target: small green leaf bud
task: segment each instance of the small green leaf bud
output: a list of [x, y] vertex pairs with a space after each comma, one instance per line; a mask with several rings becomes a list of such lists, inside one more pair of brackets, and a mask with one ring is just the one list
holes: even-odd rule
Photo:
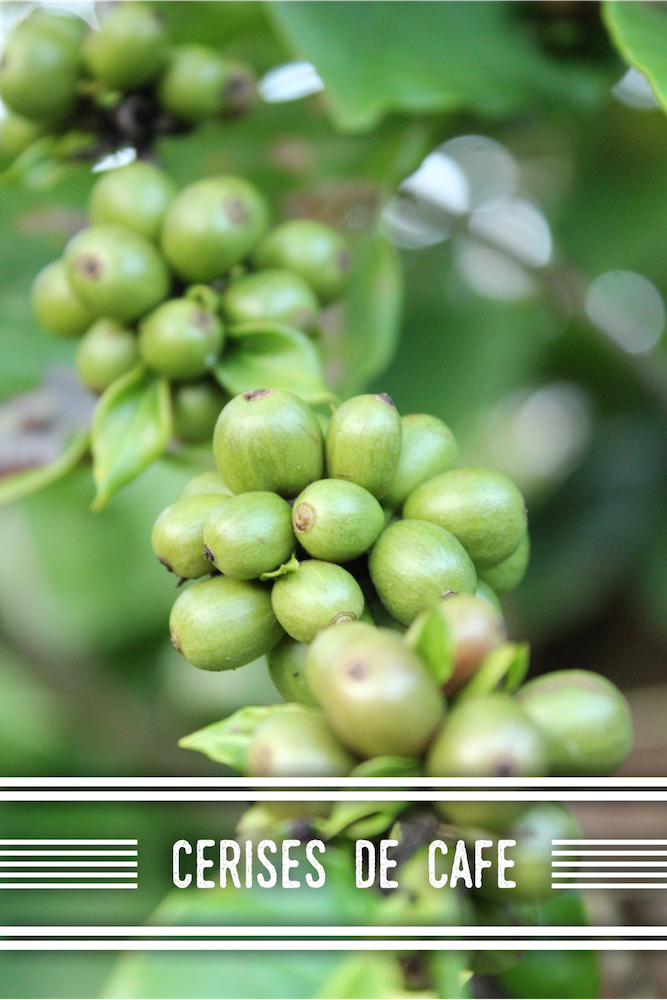
[[295, 497], [310, 483], [320, 478], [323, 470], [323, 438], [319, 423], [310, 407], [294, 394], [286, 390], [274, 389], [259, 389], [236, 396], [225, 406], [216, 425], [213, 444], [216, 463], [227, 484], [236, 494], [255, 490], [275, 492], [288, 499]]
[[117, 379], [131, 370], [138, 364], [139, 354], [136, 335], [117, 321], [109, 319], [100, 319], [91, 326], [81, 340], [76, 355], [76, 366], [82, 384], [95, 393], [100, 394]]
[[631, 749], [633, 737], [632, 719], [628, 703], [617, 687], [601, 675], [584, 670], [564, 670], [550, 673], [526, 683], [517, 693], [516, 698], [522, 709], [548, 739], [554, 775], [603, 776], [613, 774], [625, 760]]
[[420, 659], [394, 631], [369, 627], [362, 630], [347, 625], [340, 628], [341, 640], [339, 649], [325, 659], [318, 650], [306, 660], [307, 681], [323, 707], [327, 721], [343, 744], [365, 758], [384, 755], [416, 756], [424, 751], [444, 713], [444, 700], [435, 682], [428, 674]]
[[95, 318], [95, 314], [75, 293], [68, 278], [66, 264], [63, 258], [45, 266], [37, 275], [32, 285], [31, 298], [32, 307], [36, 317], [45, 330], [59, 337], [72, 337], [81, 336], [88, 329]]
[[76, 295], [95, 313], [126, 322], [134, 321], [154, 307], [166, 297], [170, 283], [169, 274], [162, 258], [153, 245], [136, 233], [115, 224], [106, 224], [86, 228], [71, 239], [65, 251], [68, 278]]
[[474, 594], [476, 587], [476, 576], [473, 563], [460, 542], [450, 532], [426, 521], [404, 520], [391, 523], [379, 537], [372, 549], [369, 561], [370, 576], [383, 603], [393, 617], [404, 624], [410, 624], [422, 609], [448, 594]]
[[243, 179], [234, 177], [217, 177], [203, 180], [190, 185], [178, 194], [168, 208], [163, 225], [161, 241], [162, 252], [171, 266], [182, 279], [193, 282], [207, 282], [225, 275], [231, 267], [245, 258], [264, 233], [268, 222], [268, 208], [264, 199], [257, 189]]
[[305, 675], [305, 663], [310, 645], [294, 639], [287, 634], [267, 656], [269, 673], [272, 681], [282, 698], [287, 702], [294, 702], [313, 707], [318, 707], [318, 703], [310, 691]]
[[355, 559], [370, 549], [384, 527], [384, 514], [379, 503], [368, 491], [357, 485], [343, 480], [323, 479], [309, 485], [295, 501], [292, 514], [295, 533], [300, 543], [313, 558], [340, 563]]
[[255, 265], [260, 268], [285, 268], [301, 276], [314, 289], [323, 305], [339, 297], [345, 289], [349, 280], [350, 256], [344, 238], [329, 226], [315, 220], [299, 219], [289, 221], [277, 227], [267, 235], [254, 254]]
[[387, 507], [399, 509], [416, 487], [455, 466], [458, 455], [458, 449], [452, 432], [443, 422], [432, 416], [424, 414], [411, 414], [401, 418], [402, 430], [402, 441], [398, 467], [383, 501]]
[[395, 474], [400, 456], [402, 429], [400, 417], [390, 397], [384, 394], [360, 395], [346, 401], [334, 412], [327, 431], [326, 442], [326, 458], [328, 474], [331, 479], [342, 479], [360, 485], [379, 500], [384, 496]]
[[190, 664], [201, 669], [218, 671], [238, 668], [269, 652], [280, 640], [284, 633], [273, 612], [271, 605], [270, 586], [256, 581], [242, 581], [222, 576], [216, 576], [192, 586], [179, 596], [173, 607], [170, 619], [172, 643]]
[[89, 200], [89, 215], [94, 224], [113, 223], [134, 231], [146, 239], [155, 242], [158, 238], [165, 213], [176, 192], [176, 184], [161, 170], [148, 162], [138, 161], [103, 173], [93, 187]]
[[310, 560], [299, 564], [298, 572], [285, 575], [276, 580], [272, 593], [272, 603], [276, 616], [287, 633], [301, 642], [310, 642], [318, 632], [330, 625], [357, 621], [364, 610], [364, 598], [360, 587], [352, 575], [341, 567], [331, 563]]
[[180, 298], [166, 301], [146, 317], [141, 323], [139, 337], [139, 349], [142, 359], [148, 368], [171, 379], [193, 379], [202, 375], [216, 364], [224, 339], [224, 329], [218, 317], [187, 298]]
[[205, 556], [203, 536], [203, 528], [208, 517], [219, 505], [228, 501], [218, 493], [212, 494], [201, 494], [178, 500], [163, 511], [156, 520], [152, 533], [152, 547], [160, 562], [170, 571], [183, 578], [197, 578], [212, 572], [211, 564]]
[[301, 277], [286, 270], [267, 270], [252, 274], [233, 282], [224, 294], [222, 300], [223, 314], [228, 323], [234, 325], [252, 322], [265, 321], [284, 323], [308, 333], [315, 329], [320, 305], [312, 290]]
[[156, 13], [149, 5], [127, 1], [115, 5], [103, 20], [100, 30], [91, 30], [82, 47], [83, 59], [92, 76], [112, 88], [126, 91], [135, 89], [153, 79], [162, 67], [166, 54], [166, 34]]
[[230, 498], [214, 511], [205, 524], [203, 538], [207, 558], [225, 575], [239, 579], [252, 579], [274, 570], [289, 559], [295, 548], [290, 505], [276, 493], [259, 491], [241, 494]]
[[456, 536], [468, 552], [476, 566], [483, 568], [494, 566], [506, 559], [518, 548], [525, 535], [527, 518], [523, 498], [514, 483], [501, 473], [481, 468], [462, 468], [443, 473], [416, 488], [404, 504], [403, 517], [430, 521], [446, 529]]

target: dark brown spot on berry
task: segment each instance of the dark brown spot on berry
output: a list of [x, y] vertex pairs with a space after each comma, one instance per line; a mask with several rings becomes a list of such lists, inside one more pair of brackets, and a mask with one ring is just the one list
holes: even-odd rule
[[351, 611], [342, 611], [333, 616], [329, 624], [334, 625], [342, 624], [348, 622], [352, 622], [357, 620], [356, 614]]
[[396, 409], [395, 405], [392, 399], [388, 394], [384, 393], [376, 394], [374, 396], [375, 399], [391, 408]]
[[441, 599], [446, 599], [455, 596], [457, 596], [458, 591], [457, 593], [455, 590], [447, 590], [441, 594]]
[[366, 677], [368, 672], [366, 665], [362, 662], [354, 662], [347, 667], [346, 674], [353, 680], [362, 680]]
[[244, 397], [247, 401], [251, 401], [271, 395], [275, 391], [271, 389], [259, 389], [244, 393]]
[[172, 567], [170, 563], [166, 560], [159, 556], [158, 555], [158, 560], [170, 573], [174, 572]]
[[211, 549], [206, 545], [204, 547], [204, 552], [205, 558], [211, 562], [215, 562], [215, 556]]
[[225, 199], [224, 207], [228, 217], [234, 225], [247, 225], [250, 221], [248, 210], [241, 199], [235, 196], [230, 196]]
[[495, 763], [493, 770], [495, 775], [501, 777], [509, 777], [514, 775], [515, 768], [514, 767], [514, 763], [512, 759], [508, 757], [504, 758], [499, 758]]
[[170, 630], [170, 635], [172, 644], [178, 653], [183, 654], [182, 646], [176, 632], [173, 627]]
[[312, 528], [316, 521], [316, 513], [314, 508], [308, 503], [303, 502], [294, 508], [293, 521], [295, 529], [299, 532], [304, 533]]
[[92, 280], [98, 280], [103, 275], [103, 267], [99, 258], [92, 254], [82, 254], [74, 260], [74, 265], [79, 272], [85, 277]]

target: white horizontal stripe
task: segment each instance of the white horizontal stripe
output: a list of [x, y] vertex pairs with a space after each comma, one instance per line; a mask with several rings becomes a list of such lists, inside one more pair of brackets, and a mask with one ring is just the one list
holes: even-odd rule
[[[463, 939], [455, 941], [397, 940], [390, 941], [343, 941], [339, 940], [297, 941], [156, 941], [85, 940], [81, 941], [0, 941], [0, 951], [286, 951], [460, 951], [481, 946], [478, 940]], [[484, 940], [484, 948], [489, 950], [556, 951], [614, 951], [618, 950], [641, 951], [665, 951], [665, 942], [650, 940], [577, 941], [547, 940], [533, 941], [506, 939]]]
[[120, 872], [93, 872], [89, 871], [81, 872], [75, 872], [69, 871], [65, 872], [59, 871], [54, 872], [46, 871], [31, 872], [27, 871], [14, 872], [0, 871], [0, 879], [19, 878], [85, 878], [89, 879], [96, 878], [118, 878], [127, 879], [136, 876], [137, 873], [124, 871]]
[[576, 938], [632, 936], [667, 937], [667, 926], [628, 927], [615, 925], [574, 926], [568, 925], [543, 926], [523, 925], [508, 926], [450, 925], [421, 926], [409, 925], [384, 926], [352, 925], [344, 926], [274, 925], [181, 925], [63, 925], [0, 925], [0, 937], [155, 937], [160, 938], [173, 937], [194, 938], [213, 937], [370, 937], [374, 938], [393, 937], [423, 937], [427, 936], [460, 937], [572, 937]]
[[607, 860], [603, 861], [583, 860], [573, 860], [567, 861], [552, 861], [551, 868], [584, 866], [595, 867], [648, 867], [667, 868], [667, 861], [664, 862], [652, 860], [642, 861], [617, 861]]
[[587, 845], [626, 846], [639, 845], [652, 846], [667, 845], [667, 840], [651, 839], [591, 839], [563, 840], [552, 840], [552, 845]]
[[115, 840], [79, 839], [0, 839], [0, 846], [92, 846], [133, 846], [138, 845], [138, 840]]
[[79, 856], [100, 857], [112, 856], [137, 857], [138, 851], [109, 850], [95, 851], [73, 850], [0, 850], [0, 865], [3, 861], [4, 857], [13, 856], [33, 856], [40, 857], [63, 856]]
[[[0, 787], [13, 788], [212, 788], [228, 789], [242, 787], [277, 788], [396, 787], [410, 788], [431, 787], [437, 788], [484, 787], [505, 789], [509, 787], [526, 788], [538, 787], [553, 788], [667, 788], [667, 778], [645, 777], [630, 778], [626, 777], [533, 777], [516, 778], [470, 777], [417, 777], [403, 778], [389, 777], [371, 778], [349, 777], [327, 778], [276, 778], [254, 777], [204, 778], [170, 778], [158, 777], [138, 778], [116, 777], [85, 778], [77, 777], [42, 778], [0, 778]], [[590, 841], [564, 841], [564, 843], [585, 843]]]
[[47, 865], [50, 867], [86, 867], [91, 868], [100, 867], [137, 868], [139, 862], [135, 861], [117, 861], [105, 859], [97, 861], [91, 861], [78, 859], [69, 861], [54, 860], [50, 858], [42, 861], [33, 861], [27, 860], [11, 861], [0, 859], [0, 869], [14, 868], [19, 867], [43, 867]]
[[567, 888], [588, 889], [595, 889], [599, 888], [608, 889], [663, 889], [667, 888], [666, 882], [650, 883], [616, 883], [612, 882], [608, 883], [602, 883], [598, 882], [592, 883], [583, 883], [579, 882], [565, 883], [552, 883], [552, 889], [563, 889]]
[[137, 883], [89, 883], [5, 883], [0, 881], [0, 889], [87, 889], [91, 888], [100, 889], [108, 889], [137, 888]]
[[[395, 788], [381, 793], [372, 791], [364, 792], [306, 792], [301, 791], [261, 792], [251, 790], [247, 792], [222, 791], [218, 792], [155, 792], [147, 791], [135, 792], [125, 791], [103, 792], [96, 791], [82, 792], [71, 791], [51, 792], [0, 792], [0, 801], [13, 802], [43, 801], [50, 802], [232, 802], [292, 801], [305, 802], [326, 800], [332, 802], [376, 801], [381, 802], [400, 800], [410, 802], [452, 801], [495, 802], [551, 802], [554, 795], [548, 790], [537, 792], [517, 792], [510, 790], [501, 793], [484, 791], [470, 792], [438, 790], [434, 792], [418, 792]], [[566, 802], [667, 802], [667, 791], [653, 792], [646, 791], [622, 792], [592, 790], [588, 792], [569, 791], [561, 797]]]
[[[630, 872], [605, 871], [601, 872], [560, 872], [552, 871], [552, 878], [583, 878], [587, 877], [596, 878], [603, 878], [607, 877], [615, 879], [618, 878], [660, 878], [667, 879], [667, 872], [640, 872], [636, 871]], [[667, 880], [665, 885], [667, 888]]]
[[586, 850], [560, 851], [556, 850], [551, 852], [552, 856], [611, 856], [615, 857], [626, 856], [662, 856], [667, 855], [667, 851], [657, 850], [618, 850], [614, 851], [598, 850]]

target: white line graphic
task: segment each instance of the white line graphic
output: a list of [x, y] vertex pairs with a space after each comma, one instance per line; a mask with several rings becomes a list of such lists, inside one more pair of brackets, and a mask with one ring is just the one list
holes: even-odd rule
[[[138, 889], [138, 841], [134, 839], [119, 840], [115, 839], [21, 839], [0, 839], [0, 890], [15, 889]], [[110, 868], [121, 868], [125, 870], [114, 871]], [[77, 869], [64, 871], [60, 868]]]

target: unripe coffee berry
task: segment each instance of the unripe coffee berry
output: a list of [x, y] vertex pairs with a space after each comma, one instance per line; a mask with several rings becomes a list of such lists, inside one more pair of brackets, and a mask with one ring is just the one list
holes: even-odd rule
[[379, 503], [368, 491], [357, 485], [343, 480], [323, 479], [309, 485], [294, 502], [292, 515], [295, 533], [300, 543], [313, 558], [339, 563], [358, 558], [371, 547], [384, 527], [384, 513]]
[[136, 233], [115, 224], [104, 224], [85, 229], [70, 240], [65, 251], [68, 278], [75, 292], [89, 308], [100, 315], [127, 322], [134, 321], [154, 307], [166, 297], [170, 283], [169, 274], [162, 258], [153, 245]]
[[480, 579], [491, 587], [496, 594], [502, 595], [514, 589], [519, 585], [525, 574], [530, 560], [530, 539], [527, 530], [516, 551], [497, 565], [479, 570]]
[[156, 520], [152, 533], [152, 547], [160, 562], [170, 571], [183, 578], [197, 578], [212, 572], [211, 562], [205, 556], [203, 533], [204, 525], [211, 512], [228, 499], [216, 493], [191, 496], [187, 498], [178, 500], [163, 511]]
[[187, 187], [177, 195], [167, 210], [162, 229], [161, 246], [166, 259], [180, 277], [187, 281], [207, 282], [225, 275], [229, 269], [248, 255], [265, 231], [268, 221], [268, 206], [258, 190], [245, 180], [235, 177], [216, 177], [197, 182]]
[[44, 122], [58, 121], [68, 116], [73, 109], [76, 98], [76, 88], [79, 71], [79, 56], [76, 46], [68, 39], [38, 20], [31, 17], [17, 26], [8, 37], [0, 65], [0, 96], [11, 110], [29, 119]]
[[372, 634], [376, 631], [373, 625], [363, 620], [328, 627], [320, 632], [308, 646], [306, 644], [305, 671], [308, 687], [318, 704], [326, 689], [321, 682], [321, 678], [325, 676], [331, 664], [342, 651], [349, 642], [362, 635]]
[[0, 121], [0, 164], [4, 167], [13, 162], [15, 158], [44, 133], [44, 127], [41, 123], [33, 121], [15, 113], [8, 113]]
[[350, 626], [343, 626], [339, 629], [345, 640], [341, 648], [321, 669], [316, 669], [317, 660], [307, 659], [306, 674], [308, 682], [321, 704], [328, 722], [343, 744], [363, 757], [386, 755], [412, 756], [420, 755], [426, 747], [444, 712], [443, 697], [434, 680], [429, 676], [420, 659], [397, 634], [389, 630], [370, 628], [354, 635], [347, 632]]
[[404, 504], [403, 517], [430, 521], [453, 533], [464, 546], [477, 567], [483, 568], [494, 566], [506, 559], [518, 548], [525, 535], [527, 519], [523, 498], [514, 483], [501, 473], [481, 468], [464, 468], [446, 472], [417, 487]]
[[152, 164], [142, 161], [138, 161], [103, 173], [92, 189], [88, 205], [91, 221], [96, 224], [113, 223], [134, 231], [146, 239], [154, 242], [158, 239], [163, 219], [168, 206], [176, 193], [176, 185], [164, 172]]
[[562, 805], [554, 802], [531, 804], [505, 834], [507, 838], [516, 841], [516, 845], [508, 849], [507, 857], [514, 861], [514, 865], [505, 875], [517, 884], [514, 889], [503, 891], [497, 884], [497, 879], [489, 878], [483, 884], [486, 893], [504, 901], [505, 893], [510, 890], [513, 898], [520, 902], [533, 903], [549, 900], [553, 893], [552, 888], [554, 871], [552, 866], [553, 858], [553, 841], [575, 841], [583, 835], [578, 824]]
[[80, 46], [87, 28], [87, 22], [80, 17], [67, 14], [63, 11], [51, 11], [42, 7], [34, 9], [30, 14], [29, 23], [30, 27], [44, 33], [48, 34], [66, 44], [75, 50]]
[[295, 497], [310, 483], [320, 478], [323, 471], [323, 438], [319, 423], [310, 407], [294, 394], [286, 390], [274, 389], [258, 389], [237, 396], [225, 406], [216, 425], [213, 444], [215, 459], [222, 476], [235, 494], [257, 490], [275, 492], [288, 499]]
[[95, 393], [101, 393], [118, 378], [132, 370], [139, 363], [139, 353], [136, 335], [117, 321], [109, 319], [99, 319], [90, 327], [80, 342], [76, 356], [76, 367], [82, 384]]
[[458, 456], [458, 448], [451, 430], [441, 421], [435, 417], [425, 414], [411, 414], [401, 418], [402, 430], [402, 441], [398, 467], [383, 501], [386, 506], [396, 509], [401, 508], [407, 498], [417, 486], [454, 467]]
[[318, 703], [310, 691], [305, 675], [305, 664], [310, 645], [294, 639], [287, 634], [267, 656], [269, 674], [274, 685], [285, 702], [295, 702], [312, 707], [318, 707]]
[[633, 732], [631, 713], [628, 703], [616, 686], [601, 675], [581, 670], [565, 670], [551, 673], [530, 681], [517, 692], [516, 698], [522, 709], [540, 729], [548, 740], [554, 775], [603, 776], [613, 774], [626, 759], [632, 746]]
[[207, 443], [211, 440], [218, 416], [229, 398], [217, 384], [208, 379], [200, 382], [181, 384], [172, 389], [172, 410], [174, 434], [179, 440], [189, 443]]
[[179, 494], [179, 499], [206, 493], [215, 493], [227, 496], [233, 496], [232, 492], [227, 486], [219, 472], [211, 471], [207, 471], [197, 475], [188, 481]]
[[354, 758], [343, 748], [329, 728], [322, 714], [316, 710], [292, 706], [287, 706], [271, 714], [259, 724], [252, 738], [246, 759], [244, 774], [251, 776], [284, 777], [334, 777], [347, 775], [355, 765]]
[[178, 597], [172, 609], [170, 623], [172, 643], [190, 664], [201, 669], [217, 671], [237, 668], [268, 653], [285, 634], [273, 613], [269, 586], [257, 581], [241, 581], [222, 576], [216, 576], [192, 586]]
[[170, 54], [169, 63], [158, 87], [158, 98], [163, 109], [175, 117], [187, 122], [196, 123], [223, 115], [237, 113], [246, 109], [253, 103], [256, 95], [255, 79], [249, 67], [237, 61], [226, 58], [208, 46], [191, 44], [176, 46]]
[[34, 280], [31, 293], [31, 303], [35, 315], [45, 330], [59, 337], [70, 337], [81, 336], [88, 329], [95, 318], [95, 313], [75, 293], [69, 280], [65, 261], [60, 259], [45, 266], [38, 274]]
[[232, 283], [223, 296], [222, 301], [223, 316], [231, 324], [241, 324], [250, 322], [267, 321], [283, 323], [306, 332], [312, 331], [316, 325], [319, 308], [317, 298], [304, 280], [297, 275], [285, 270], [266, 270], [249, 275]]
[[143, 361], [150, 369], [171, 379], [193, 379], [202, 375], [215, 365], [224, 341], [224, 330], [221, 322], [216, 315], [187, 298], [171, 299], [162, 304], [141, 322], [139, 338], [139, 350]]
[[254, 579], [265, 573], [275, 570], [289, 559], [295, 548], [295, 540], [292, 528], [291, 507], [284, 499], [274, 493], [261, 491], [241, 494], [226, 501], [210, 516], [204, 527], [203, 539], [207, 559], [225, 575], [240, 579]]
[[126, 1], [115, 6], [102, 21], [101, 29], [90, 32], [82, 48], [82, 54], [86, 66], [94, 78], [115, 89], [132, 90], [153, 79], [161, 68], [166, 55], [166, 36], [159, 19], [149, 5]]
[[326, 434], [326, 459], [329, 478], [342, 479], [360, 485], [378, 499], [382, 499], [389, 486], [398, 466], [401, 446], [402, 428], [400, 417], [390, 397], [385, 394], [355, 396], [342, 404], [333, 414]]
[[352, 575], [338, 565], [314, 560], [308, 560], [300, 564], [297, 572], [284, 575], [276, 580], [272, 593], [272, 604], [277, 618], [287, 633], [301, 642], [311, 642], [318, 632], [330, 625], [353, 622], [359, 619], [364, 609], [364, 598], [360, 587]]
[[344, 291], [349, 279], [350, 258], [344, 238], [329, 226], [314, 220], [299, 219], [286, 222], [273, 230], [266, 236], [254, 254], [254, 263], [261, 268], [285, 268], [301, 276], [314, 289], [323, 305], [339, 297]]
[[426, 521], [405, 520], [395, 522], [385, 529], [374, 545], [369, 560], [369, 570], [374, 585], [383, 603], [393, 617], [404, 624], [410, 624], [423, 608], [430, 606], [446, 594], [475, 594], [476, 576], [474, 565], [460, 542], [450, 532]]

